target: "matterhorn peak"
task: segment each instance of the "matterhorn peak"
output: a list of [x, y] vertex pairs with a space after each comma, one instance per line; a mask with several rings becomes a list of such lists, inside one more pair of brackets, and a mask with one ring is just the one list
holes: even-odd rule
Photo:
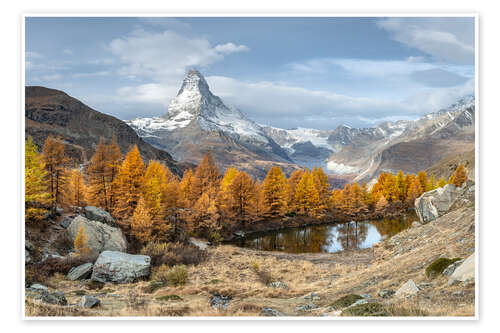
[[184, 79], [180, 89], [177, 96], [179, 96], [185, 93], [197, 93], [203, 95], [211, 94], [210, 93], [209, 87], [205, 79], [201, 73], [197, 69], [191, 68]]

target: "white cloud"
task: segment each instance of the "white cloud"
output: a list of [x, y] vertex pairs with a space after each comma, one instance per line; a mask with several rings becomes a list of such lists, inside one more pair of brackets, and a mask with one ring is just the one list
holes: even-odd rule
[[106, 76], [110, 75], [110, 72], [108, 71], [98, 71], [98, 72], [80, 73], [78, 73], [72, 74], [72, 77], [75, 78], [92, 77], [97, 76]]
[[62, 77], [62, 75], [56, 73], [54, 74], [50, 74], [44, 75], [40, 78], [43, 80], [48, 81], [53, 81], [60, 80]]
[[248, 47], [244, 45], [236, 45], [230, 42], [228, 43], [215, 46], [215, 50], [219, 52], [224, 54], [228, 54], [240, 52], [244, 52], [249, 51]]
[[123, 65], [120, 70], [121, 75], [136, 78], [149, 78], [159, 82], [179, 82], [189, 67], [204, 67], [221, 60], [228, 54], [248, 50], [247, 46], [229, 43], [213, 46], [206, 38], [189, 38], [168, 30], [161, 32], [149, 32], [142, 30], [136, 30], [126, 37], [115, 39], [109, 44], [109, 48], [114, 55], [118, 56]]
[[64, 49], [63, 52], [63, 54], [69, 55], [73, 55], [73, 51], [70, 49]]
[[474, 18], [439, 18], [389, 18], [378, 21], [377, 25], [390, 33], [393, 39], [430, 55], [438, 60], [447, 61], [460, 64], [474, 64]]
[[41, 58], [43, 58], [43, 55], [37, 52], [31, 51], [26, 51], [25, 54], [26, 59]]
[[138, 103], [151, 104], [157, 104], [161, 105], [165, 108], [165, 112], [167, 111], [166, 107], [171, 99], [176, 93], [176, 88], [172, 86], [167, 86], [160, 84], [154, 83], [145, 84], [136, 86], [129, 86], [123, 87], [118, 89], [117, 93], [121, 101], [126, 101]]

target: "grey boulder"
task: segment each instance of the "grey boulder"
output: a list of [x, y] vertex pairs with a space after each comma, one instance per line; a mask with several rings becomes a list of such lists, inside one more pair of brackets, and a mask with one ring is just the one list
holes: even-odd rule
[[100, 304], [100, 300], [97, 298], [93, 296], [85, 295], [84, 297], [83, 295], [78, 304], [80, 307], [91, 308], [92, 308]]
[[457, 267], [451, 275], [448, 280], [448, 284], [451, 285], [457, 284], [461, 282], [473, 281], [475, 278], [475, 253], [471, 254], [464, 262]]
[[447, 213], [460, 196], [461, 197], [466, 191], [465, 184], [461, 187], [457, 187], [452, 184], [448, 184], [443, 187], [423, 193], [420, 197], [415, 200], [415, 208], [421, 223], [425, 224]]
[[101, 222], [90, 220], [80, 215], [75, 217], [67, 229], [67, 232], [70, 237], [72, 242], [74, 242], [80, 228], [83, 224], [87, 238], [87, 246], [92, 252], [97, 253], [108, 250], [113, 251], [125, 252], [127, 248], [127, 242], [125, 237], [120, 228], [115, 228]]
[[93, 264], [91, 263], [86, 263], [79, 266], [71, 268], [67, 275], [67, 279], [74, 281], [76, 280], [89, 278], [91, 276]]
[[285, 316], [284, 314], [274, 309], [267, 307], [263, 307], [259, 315], [262, 316], [274, 317], [281, 316]]
[[397, 290], [395, 294], [396, 297], [404, 297], [416, 295], [418, 293], [419, 289], [415, 283], [412, 279], [410, 279]]
[[107, 212], [101, 208], [93, 206], [86, 206], [84, 209], [84, 213], [85, 217], [89, 219], [89, 220], [101, 222], [109, 225], [114, 227], [117, 226], [115, 221], [113, 217]]
[[116, 251], [104, 251], [99, 256], [94, 264], [91, 280], [101, 282], [127, 283], [135, 281], [142, 278], [148, 277], [150, 273], [150, 264], [151, 260], [149, 256], [141, 255], [134, 255]]
[[64, 295], [64, 293], [58, 291], [51, 293], [47, 291], [42, 291], [42, 294], [38, 297], [36, 297], [44, 302], [51, 304], [60, 305], [67, 305], [67, 301]]

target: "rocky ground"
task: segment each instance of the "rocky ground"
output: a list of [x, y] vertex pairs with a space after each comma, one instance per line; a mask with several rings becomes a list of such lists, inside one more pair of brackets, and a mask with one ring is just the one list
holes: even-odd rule
[[[26, 289], [26, 316], [260, 316], [328, 316], [353, 315], [428, 316], [475, 316], [475, 279], [469, 279], [449, 285], [449, 277], [439, 273], [433, 278], [427, 277], [426, 268], [438, 258], [466, 258], [473, 255], [475, 246], [474, 213], [474, 204], [470, 203], [454, 210], [425, 225], [414, 224], [412, 228], [378, 244], [374, 248], [365, 250], [330, 254], [290, 254], [278, 252], [264, 252], [225, 245], [207, 248], [209, 258], [199, 265], [188, 267], [188, 282], [181, 286], [164, 286], [152, 292], [150, 281], [120, 284], [105, 283], [101, 289], [93, 290], [92, 285], [83, 280], [71, 281], [62, 275], [56, 275], [47, 282], [48, 290]], [[93, 308], [84, 307], [85, 303], [92, 304], [93, 299], [87, 296], [96, 297], [101, 303]], [[47, 304], [48, 297], [55, 303], [68, 305]], [[62, 293], [66, 302], [58, 302]]]

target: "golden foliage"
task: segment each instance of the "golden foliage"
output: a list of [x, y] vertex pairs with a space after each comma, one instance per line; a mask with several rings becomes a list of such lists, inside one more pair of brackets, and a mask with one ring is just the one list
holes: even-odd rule
[[74, 245], [75, 251], [80, 255], [85, 255], [89, 253], [89, 250], [87, 246], [87, 235], [83, 224], [81, 224], [78, 231], [76, 238], [75, 236]]
[[28, 222], [40, 221], [47, 211], [46, 207], [51, 203], [51, 195], [48, 190], [47, 179], [46, 181], [47, 173], [44, 167], [45, 167], [37, 150], [37, 148], [30, 136], [25, 143], [25, 220]]

